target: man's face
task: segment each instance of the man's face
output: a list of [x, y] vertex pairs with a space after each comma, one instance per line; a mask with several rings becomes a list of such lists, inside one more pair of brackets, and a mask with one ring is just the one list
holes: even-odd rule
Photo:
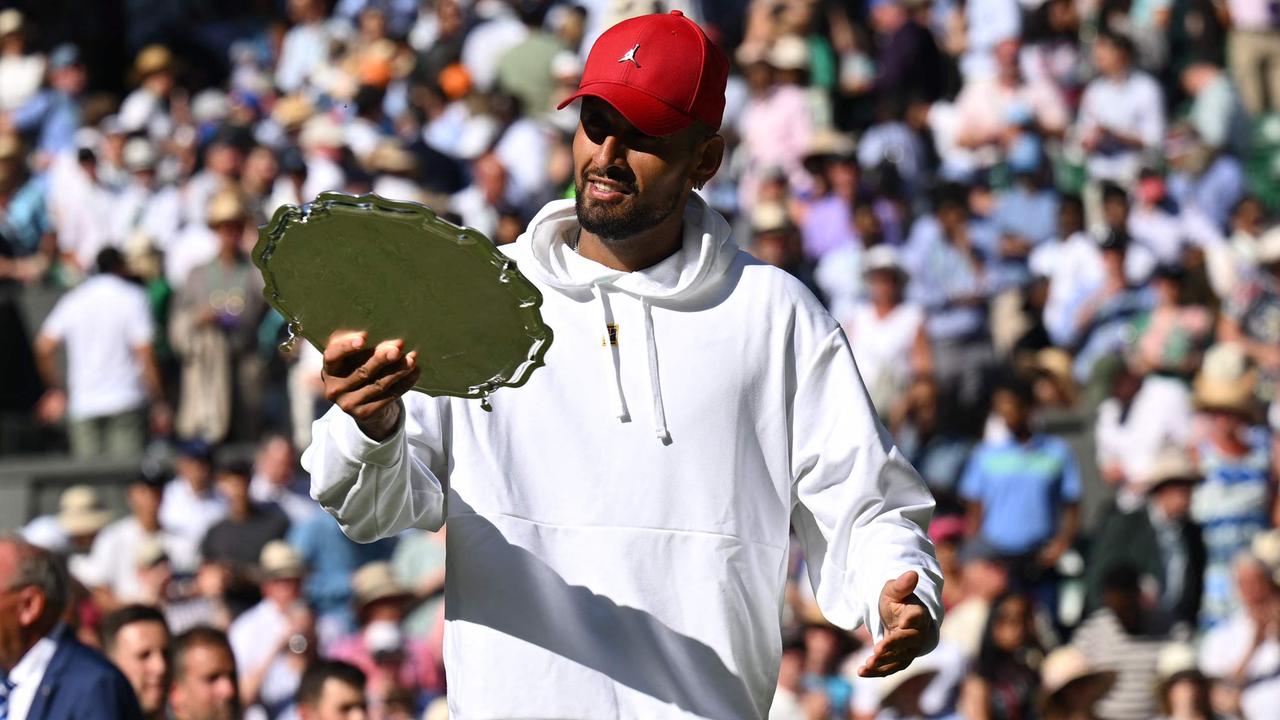
[[239, 714], [239, 707], [234, 659], [228, 649], [214, 645], [197, 645], [187, 650], [183, 676], [176, 679], [170, 694], [170, 701], [175, 717], [179, 720], [235, 720]]
[[249, 478], [237, 473], [225, 472], [219, 474], [217, 478], [217, 489], [226, 499], [232, 507], [243, 507], [248, 505], [249, 499], [248, 489], [249, 485]]
[[128, 487], [127, 499], [129, 507], [135, 518], [143, 519], [147, 525], [153, 524], [157, 519], [162, 496], [159, 489], [143, 483], [134, 483]]
[[18, 548], [10, 542], [0, 542], [0, 670], [9, 671], [19, 662], [28, 649], [30, 628], [39, 621], [44, 612], [44, 596], [37, 588], [30, 586], [15, 586], [20, 558]]
[[582, 228], [608, 243], [626, 241], [655, 227], [674, 213], [691, 190], [704, 141], [696, 125], [668, 136], [656, 137], [642, 134], [609, 104], [589, 96], [583, 100], [581, 119], [573, 144], [577, 214]]
[[368, 716], [364, 689], [353, 686], [336, 678], [330, 677], [323, 683], [320, 696], [314, 706], [299, 705], [299, 713], [302, 720], [365, 720]]
[[1171, 482], [1163, 485], [1155, 491], [1152, 500], [1159, 507], [1166, 517], [1175, 520], [1182, 520], [1189, 515], [1191, 503], [1193, 485], [1188, 482]]
[[180, 455], [175, 461], [175, 470], [177, 474], [189, 481], [192, 488], [198, 492], [203, 492], [208, 488], [211, 471], [210, 463], [202, 459]]
[[144, 713], [150, 716], [156, 714], [162, 709], [165, 697], [168, 667], [166, 653], [169, 636], [163, 624], [153, 621], [143, 621], [129, 624], [120, 629], [109, 657], [129, 681], [135, 692]]

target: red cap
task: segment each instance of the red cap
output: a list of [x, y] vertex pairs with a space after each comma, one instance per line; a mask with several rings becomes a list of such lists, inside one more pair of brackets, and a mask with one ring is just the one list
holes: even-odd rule
[[718, 130], [722, 120], [729, 63], [722, 51], [712, 43], [698, 25], [677, 10], [667, 14], [649, 14], [625, 20], [606, 30], [594, 44], [587, 59], [578, 92], [558, 106], [563, 108], [575, 99], [587, 96], [598, 97], [616, 108], [632, 125], [648, 135], [664, 136], [686, 128], [696, 120]]

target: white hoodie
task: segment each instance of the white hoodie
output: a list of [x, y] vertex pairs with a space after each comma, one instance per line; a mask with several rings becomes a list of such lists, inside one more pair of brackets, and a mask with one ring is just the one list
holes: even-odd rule
[[[876, 420], [842, 330], [799, 281], [738, 251], [725, 220], [694, 196], [684, 212], [684, 248], [650, 269], [623, 274], [578, 256], [564, 244], [578, 229], [572, 200], [548, 204], [507, 252], [544, 294], [542, 314], [555, 333], [545, 362], [522, 388], [499, 390], [488, 413], [475, 401], [408, 393], [400, 429], [383, 443], [371, 441], [336, 406], [313, 425], [313, 444], [303, 456], [315, 497], [356, 541], [367, 542], [413, 527], [435, 530], [448, 521], [445, 657], [454, 720], [501, 718], [762, 718], [768, 713], [780, 660], [780, 620], [791, 526], [803, 543], [818, 604], [830, 622], [848, 629], [865, 622], [879, 638], [878, 598], [884, 584], [907, 570], [921, 571], [917, 594], [940, 623], [940, 572], [925, 532], [934, 500]], [[616, 326], [616, 345], [607, 343], [606, 323]]]

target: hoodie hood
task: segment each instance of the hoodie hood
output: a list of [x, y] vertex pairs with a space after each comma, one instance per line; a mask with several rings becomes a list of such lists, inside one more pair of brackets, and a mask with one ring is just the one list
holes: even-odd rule
[[[521, 270], [539, 281], [581, 300], [594, 299], [600, 307], [603, 333], [615, 326], [611, 294], [620, 293], [639, 299], [643, 308], [654, 433], [662, 443], [670, 443], [661, 388], [656, 337], [652, 317], [654, 301], [665, 307], [678, 309], [680, 302], [697, 294], [720, 279], [739, 250], [732, 240], [729, 223], [696, 195], [691, 195], [684, 210], [682, 248], [652, 267], [633, 272], [617, 271], [580, 256], [566, 243], [580, 231], [574, 200], [555, 201], [546, 205], [531, 222], [528, 231], [516, 242], [527, 243], [532, 262], [523, 264]], [[623, 388], [619, 350], [616, 344], [606, 343], [600, 352], [601, 363], [606, 363], [613, 387], [614, 415], [622, 422], [630, 422], [630, 412]]]
[[738, 247], [731, 237], [731, 227], [719, 213], [712, 209], [696, 194], [692, 194], [685, 207], [683, 221], [683, 244], [680, 250], [652, 267], [632, 272], [616, 271], [579, 256], [566, 244], [579, 230], [574, 200], [560, 200], [547, 204], [534, 218], [519, 242], [527, 242], [533, 263], [520, 266], [522, 271], [553, 287], [572, 295], [591, 291], [601, 285], [645, 300], [675, 303], [700, 291], [721, 277], [738, 251]]

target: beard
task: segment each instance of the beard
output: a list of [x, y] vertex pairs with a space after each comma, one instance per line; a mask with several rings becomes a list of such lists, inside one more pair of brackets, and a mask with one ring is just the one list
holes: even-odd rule
[[624, 201], [612, 206], [601, 205], [585, 196], [585, 180], [580, 179], [575, 182], [575, 209], [581, 228], [597, 237], [608, 246], [624, 246], [631, 240], [658, 225], [673, 214], [679, 205], [679, 195], [675, 194], [657, 205], [642, 206], [638, 203], [639, 197], [633, 192]]

